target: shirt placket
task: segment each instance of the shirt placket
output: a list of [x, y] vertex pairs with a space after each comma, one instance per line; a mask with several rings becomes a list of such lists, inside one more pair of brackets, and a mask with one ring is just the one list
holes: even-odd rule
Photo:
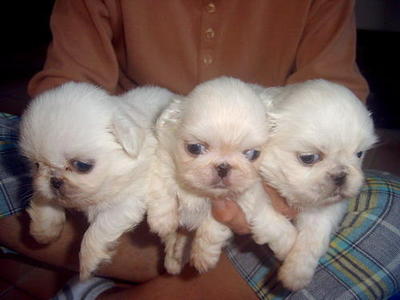
[[199, 72], [198, 76], [199, 82], [204, 81], [211, 78], [211, 74], [215, 73], [213, 69], [215, 68], [215, 54], [216, 40], [218, 36], [218, 32], [217, 28], [219, 15], [218, 9], [218, 5], [217, 1], [203, 0], [202, 3], [202, 10], [201, 27], [199, 49], [198, 67]]

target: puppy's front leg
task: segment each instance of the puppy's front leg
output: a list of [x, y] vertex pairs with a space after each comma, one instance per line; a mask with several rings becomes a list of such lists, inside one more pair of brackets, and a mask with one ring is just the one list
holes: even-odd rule
[[268, 244], [272, 251], [274, 252], [278, 259], [282, 260], [286, 257], [296, 240], [297, 232], [293, 224], [284, 216], [275, 211], [271, 204], [268, 196], [259, 182], [254, 187], [243, 194], [239, 202], [242, 209], [245, 213], [247, 219], [250, 224], [253, 238], [257, 244]]
[[169, 274], [176, 275], [180, 273], [185, 263], [185, 250], [188, 243], [189, 239], [188, 235], [182, 232], [178, 231], [169, 234], [162, 239], [165, 245], [165, 253], [164, 266]]
[[85, 233], [81, 244], [80, 257], [80, 279], [83, 280], [88, 279], [91, 275], [98, 267], [100, 263], [105, 262], [111, 259], [113, 247], [120, 236], [125, 232], [132, 229], [142, 221], [145, 210], [143, 203], [135, 203], [135, 199], [132, 199], [129, 206], [120, 205], [107, 210], [98, 212], [92, 215], [89, 213], [90, 226]]
[[158, 195], [151, 199], [148, 199], [147, 212], [147, 221], [149, 225], [151, 231], [157, 234], [161, 237], [164, 237], [171, 233], [176, 231], [178, 227], [178, 207], [176, 198], [171, 197], [167, 194], [162, 195]]
[[297, 231], [293, 224], [284, 216], [276, 212], [271, 205], [264, 203], [262, 205], [258, 206], [254, 217], [251, 221], [251, 229], [253, 238], [256, 243], [261, 245], [263, 244], [267, 244], [279, 260], [285, 259], [295, 242], [297, 234]]
[[210, 213], [200, 226], [196, 231], [191, 250], [191, 257], [190, 257], [192, 265], [201, 273], [203, 273], [207, 271], [211, 268], [215, 267], [219, 259], [221, 252], [222, 248], [230, 237], [232, 236], [231, 230], [226, 226], [220, 223], [213, 219]]
[[303, 288], [311, 282], [313, 276], [319, 260], [326, 252], [329, 246], [330, 237], [343, 217], [346, 208], [347, 202], [342, 202], [327, 207], [301, 212], [296, 220], [296, 224], [298, 231], [298, 235], [295, 243], [288, 255], [279, 271], [278, 276], [284, 286], [290, 290], [296, 291]]
[[167, 235], [176, 231], [178, 227], [179, 216], [178, 215], [178, 211], [177, 190], [176, 183], [171, 180], [172, 172], [165, 167], [163, 163], [154, 163], [159, 167], [153, 166], [149, 190], [146, 201], [147, 203], [147, 221], [152, 232], [157, 233], [162, 238], [166, 237]]
[[42, 244], [46, 244], [55, 241], [60, 235], [62, 231], [65, 221], [65, 213], [64, 208], [52, 203], [48, 202], [41, 198], [37, 195], [35, 195], [31, 201], [30, 206], [27, 211], [30, 216], [31, 220], [30, 227], [30, 234], [34, 237], [36, 241]]

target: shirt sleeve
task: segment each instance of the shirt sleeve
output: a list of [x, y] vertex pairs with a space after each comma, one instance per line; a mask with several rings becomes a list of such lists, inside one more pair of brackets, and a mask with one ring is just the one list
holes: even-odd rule
[[109, 19], [109, 14], [107, 8], [102, 1], [68, 0], [57, 0], [54, 6], [50, 22], [53, 39], [49, 47], [45, 64], [43, 70], [34, 76], [31, 80], [28, 86], [28, 92], [32, 97], [48, 89], [55, 87], [68, 81], [77, 81], [90, 82], [104, 88], [110, 92], [115, 93], [118, 87], [118, 61], [112, 43], [112, 31]]
[[356, 63], [356, 31], [354, 9], [354, 1], [344, 0], [321, 0], [312, 2], [308, 19], [297, 53], [294, 73], [288, 79], [287, 83], [292, 83], [314, 78], [322, 78], [336, 82], [344, 85], [351, 89], [357, 96], [360, 100], [365, 101], [369, 91], [367, 82], [360, 73]]

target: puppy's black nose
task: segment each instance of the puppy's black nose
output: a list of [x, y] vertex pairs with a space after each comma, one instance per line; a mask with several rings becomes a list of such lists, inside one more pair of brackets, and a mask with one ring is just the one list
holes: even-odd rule
[[50, 184], [51, 184], [53, 188], [58, 189], [63, 185], [63, 180], [59, 178], [53, 177], [51, 177], [50, 180]]
[[341, 173], [333, 174], [332, 173], [331, 177], [336, 186], [341, 186], [345, 183], [347, 175], [347, 173], [345, 172], [339, 172]]
[[223, 178], [227, 176], [231, 167], [228, 163], [223, 163], [221, 164], [216, 166], [216, 169], [219, 177]]

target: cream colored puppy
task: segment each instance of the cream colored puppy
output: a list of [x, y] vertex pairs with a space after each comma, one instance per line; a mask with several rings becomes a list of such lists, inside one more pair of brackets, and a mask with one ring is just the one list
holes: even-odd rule
[[148, 221], [152, 230], [160, 235], [166, 246], [165, 266], [169, 273], [179, 273], [184, 263], [183, 251], [187, 242], [187, 236], [177, 231], [178, 226], [196, 232], [191, 247], [191, 263], [202, 273], [215, 266], [219, 258], [221, 249], [232, 234], [229, 228], [213, 219], [211, 212], [211, 201], [218, 201], [223, 198], [229, 198], [237, 202], [242, 208], [250, 225], [255, 241], [261, 244], [267, 243], [279, 258], [283, 259], [290, 249], [295, 239], [296, 231], [287, 219], [274, 211], [262, 187], [258, 173], [258, 169], [262, 154], [261, 150], [268, 138], [268, 125], [265, 108], [259, 98], [249, 86], [237, 79], [222, 77], [200, 84], [186, 97], [175, 99], [158, 120], [157, 131], [159, 146], [152, 181], [154, 187], [149, 195]]
[[50, 243], [58, 238], [65, 222], [65, 208], [78, 210], [86, 213], [90, 225], [84, 235], [80, 252], [80, 279], [87, 279], [100, 263], [111, 259], [113, 245], [123, 233], [135, 227], [143, 218], [145, 211], [145, 198], [147, 190], [149, 165], [156, 146], [156, 141], [152, 131], [154, 120], [169, 101], [171, 93], [164, 89], [153, 87], [138, 88], [120, 97], [112, 97], [102, 90], [92, 85], [84, 83], [69, 83], [42, 94], [34, 99], [22, 116], [20, 143], [22, 151], [32, 164], [34, 194], [28, 212], [31, 218], [30, 232], [39, 243]]
[[288, 205], [300, 210], [295, 222], [298, 232], [296, 242], [286, 258], [279, 272], [279, 278], [285, 287], [291, 290], [297, 290], [306, 286], [311, 280], [319, 260], [327, 251], [331, 234], [335, 231], [346, 210], [347, 204], [346, 199], [357, 195], [364, 179], [361, 164], [365, 153], [376, 141], [372, 122], [369, 112], [350, 90], [340, 85], [323, 80], [311, 80], [303, 83], [295, 84], [280, 88], [261, 89], [257, 88], [269, 110], [273, 129], [261, 163], [261, 173], [264, 179], [286, 198]]

